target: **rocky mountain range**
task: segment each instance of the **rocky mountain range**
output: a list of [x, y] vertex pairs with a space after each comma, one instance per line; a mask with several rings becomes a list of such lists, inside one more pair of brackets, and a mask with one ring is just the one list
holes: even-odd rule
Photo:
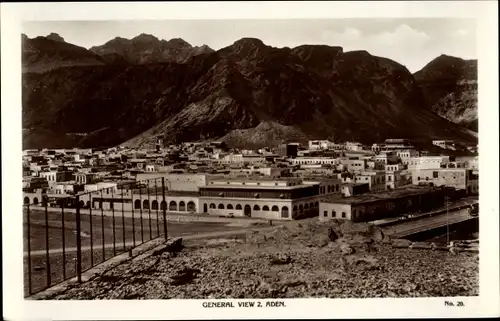
[[121, 62], [121, 57], [127, 62], [133, 64], [140, 64], [162, 62], [172, 61], [180, 63], [185, 62], [192, 57], [201, 54], [213, 52], [214, 50], [205, 45], [198, 47], [194, 47], [182, 39], [160, 40], [152, 35], [142, 34], [131, 39], [127, 39], [118, 37], [111, 40], [101, 46], [90, 47], [90, 51], [98, 55], [103, 57], [109, 61], [114, 61], [117, 57]]
[[431, 109], [439, 115], [455, 123], [460, 124], [476, 132], [478, 131], [478, 122], [477, 99], [478, 95], [477, 78], [477, 60], [466, 60], [445, 55], [441, 55], [429, 63], [421, 70], [414, 74], [415, 79], [420, 88], [421, 88], [428, 105]]
[[[222, 139], [236, 147], [272, 145], [288, 141], [327, 138], [343, 141], [352, 140], [367, 143], [378, 142], [391, 137], [405, 137], [423, 144], [434, 138], [453, 139], [467, 143], [477, 143], [477, 138], [461, 126], [441, 117], [431, 110], [446, 90], [442, 87], [430, 65], [425, 73], [412, 75], [405, 67], [387, 58], [373, 56], [365, 51], [344, 52], [343, 48], [320, 45], [306, 45], [293, 48], [273, 48], [256, 39], [244, 38], [216, 52], [205, 46], [195, 48], [181, 39], [163, 40], [144, 34], [129, 40], [117, 38], [90, 50], [69, 44], [54, 36], [23, 39], [23, 148], [81, 146], [92, 147], [122, 144], [135, 147], [152, 145], [159, 136], [167, 143], [213, 139]], [[440, 92], [434, 95], [432, 88], [433, 82]]]

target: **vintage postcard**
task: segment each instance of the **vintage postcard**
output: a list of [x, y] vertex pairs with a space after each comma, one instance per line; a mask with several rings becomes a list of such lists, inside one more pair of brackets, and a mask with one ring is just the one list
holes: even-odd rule
[[5, 320], [133, 319], [463, 317], [499, 316], [498, 221], [498, 61], [497, 6], [489, 1], [451, 2], [344, 2], [54, 3], [2, 4], [2, 181]]

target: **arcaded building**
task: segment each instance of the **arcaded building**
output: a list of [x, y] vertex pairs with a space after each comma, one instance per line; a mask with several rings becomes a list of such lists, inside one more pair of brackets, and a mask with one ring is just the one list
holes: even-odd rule
[[205, 186], [200, 188], [200, 192], [199, 203], [201, 208], [201, 212], [212, 215], [235, 216], [241, 216], [280, 220], [289, 220], [304, 217], [314, 216], [318, 215], [320, 184], [311, 182], [306, 184], [300, 179], [295, 179], [270, 180], [260, 179], [256, 180], [248, 179], [224, 179], [211, 181]]
[[358, 222], [365, 221], [371, 221], [379, 219], [398, 216], [407, 213], [415, 213], [419, 211], [425, 212], [444, 204], [445, 191], [441, 188], [431, 187], [410, 186], [385, 192], [363, 194], [351, 197], [333, 197], [320, 203], [319, 214], [319, 220], [338, 219], [350, 220]]

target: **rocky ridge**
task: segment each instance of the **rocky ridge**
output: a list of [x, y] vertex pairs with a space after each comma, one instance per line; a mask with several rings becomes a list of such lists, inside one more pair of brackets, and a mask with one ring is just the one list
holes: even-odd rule
[[[96, 55], [90, 51], [86, 52], [99, 60], [100, 65], [67, 67], [42, 73], [27, 72], [23, 76], [23, 148], [78, 146], [95, 147], [122, 144], [132, 147], [151, 146], [159, 136], [167, 143], [224, 138], [238, 145], [270, 145], [289, 140], [334, 137], [339, 141], [351, 140], [372, 143], [391, 137], [405, 137], [418, 142], [427, 142], [434, 138], [451, 139], [474, 143], [478, 139], [460, 127], [438, 116], [427, 108], [423, 95], [412, 74], [404, 66], [385, 58], [373, 56], [365, 51], [344, 52], [340, 47], [306, 45], [293, 48], [276, 48], [268, 46], [258, 39], [244, 38], [220, 50], [192, 56], [180, 63], [172, 61], [157, 63], [133, 64], [119, 52]], [[144, 44], [144, 48], [161, 41], [152, 36], [142, 35], [131, 40], [117, 38], [114, 42]], [[184, 48], [184, 41], [173, 41], [175, 48]], [[153, 46], [150, 56], [156, 52]]]
[[421, 87], [426, 100], [432, 111], [444, 118], [476, 132], [478, 131], [478, 105], [477, 60], [466, 60], [445, 55], [441, 55], [429, 63], [421, 70], [414, 74], [417, 83]]

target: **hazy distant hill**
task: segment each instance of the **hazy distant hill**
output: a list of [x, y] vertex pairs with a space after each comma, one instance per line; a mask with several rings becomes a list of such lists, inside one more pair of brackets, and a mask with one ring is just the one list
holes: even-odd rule
[[139, 64], [165, 62], [172, 61], [181, 63], [196, 55], [213, 52], [213, 50], [206, 45], [199, 47], [193, 47], [188, 43], [182, 39], [160, 40], [152, 35], [142, 34], [131, 39], [127, 39], [118, 37], [111, 40], [101, 46], [94, 46], [89, 50], [101, 56], [106, 56], [115, 55], [115, 57], [121, 57], [126, 61], [133, 64]]
[[[181, 48], [187, 48], [183, 41], [174, 40], [180, 57], [173, 48], [172, 58], [160, 63], [156, 62], [157, 53], [163, 57], [157, 45], [162, 42], [151, 36], [142, 35], [131, 40], [116, 39], [93, 51], [99, 53], [99, 64], [61, 68], [42, 73], [24, 73], [23, 109], [24, 147], [87, 146], [108, 146], [124, 143], [130, 146], [143, 146], [153, 143], [158, 135], [168, 142], [190, 141], [221, 138], [238, 145], [273, 145], [282, 141], [334, 137], [337, 141], [354, 140], [366, 143], [377, 142], [390, 137], [403, 137], [422, 142], [435, 138], [444, 138], [476, 143], [477, 138], [466, 132], [463, 128], [440, 117], [432, 112], [414, 77], [405, 67], [389, 59], [373, 56], [365, 51], [344, 52], [341, 47], [306, 45], [293, 48], [274, 48], [266, 45], [257, 39], [245, 38], [215, 52], [210, 51], [186, 57]], [[90, 57], [96, 57], [94, 52], [86, 51]], [[136, 50], [128, 50], [131, 42]]]

